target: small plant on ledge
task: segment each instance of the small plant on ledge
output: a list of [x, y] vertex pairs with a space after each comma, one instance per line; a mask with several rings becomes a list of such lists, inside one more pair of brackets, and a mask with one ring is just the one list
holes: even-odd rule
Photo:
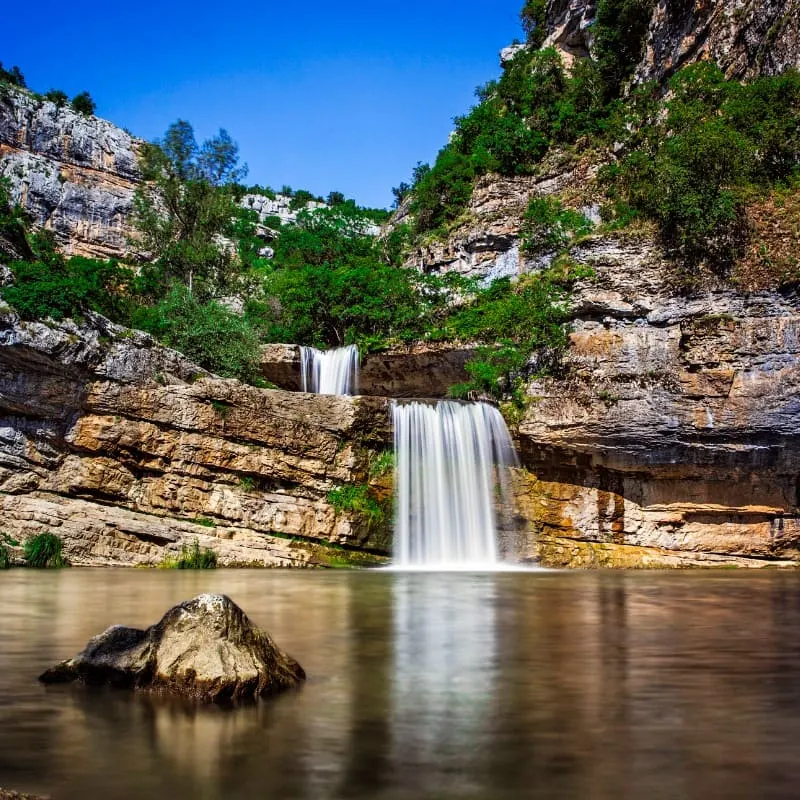
[[215, 552], [209, 548], [201, 548], [196, 538], [190, 548], [183, 544], [177, 557], [166, 556], [158, 566], [162, 569], [193, 570], [203, 570], [216, 569], [218, 560]]

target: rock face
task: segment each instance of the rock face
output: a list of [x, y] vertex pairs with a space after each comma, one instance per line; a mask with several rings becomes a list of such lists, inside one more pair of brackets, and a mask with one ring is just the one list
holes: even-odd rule
[[742, 0], [727, 2], [709, 0], [673, 2], [660, 0], [655, 9], [649, 29], [644, 57], [636, 72], [636, 82], [651, 80], [661, 81], [686, 64], [704, 60], [716, 61], [729, 77], [744, 78], [778, 74], [791, 67], [800, 67], [800, 0], [768, 0], [761, 2]]
[[242, 610], [226, 596], [205, 594], [172, 608], [160, 622], [144, 631], [116, 625], [92, 639], [81, 653], [45, 672], [39, 679], [48, 684], [80, 681], [92, 685], [102, 685], [172, 693], [207, 703], [241, 703], [286, 690], [305, 680], [305, 673], [297, 662], [278, 648], [267, 634], [255, 627]]
[[[570, 257], [595, 273], [573, 291], [571, 342], [560, 377], [529, 384], [530, 408], [516, 431], [525, 469], [517, 478], [517, 506], [526, 535], [516, 541], [516, 555], [556, 566], [617, 567], [728, 565], [756, 566], [794, 564], [800, 561], [800, 303], [797, 293], [735, 291], [727, 282], [691, 294], [675, 284], [677, 265], [669, 261], [651, 232], [596, 235], [571, 248]], [[637, 80], [663, 79], [680, 66], [701, 59], [715, 59], [730, 76], [743, 77], [774, 73], [800, 62], [797, 3], [658, 3], [649, 29], [646, 55], [637, 72]], [[598, 202], [591, 180], [599, 164], [551, 153], [534, 176], [511, 178], [487, 176], [478, 181], [464, 222], [446, 242], [433, 243], [415, 253], [408, 265], [430, 272], [454, 271], [485, 279], [534, 271], [548, 263], [547, 255], [536, 261], [519, 256], [520, 223], [532, 195], [555, 195], [568, 205], [594, 217]], [[596, 4], [590, 0], [552, 0], [548, 4], [548, 44], [559, 47], [568, 59], [590, 53]]]
[[[446, 397], [451, 386], [469, 380], [464, 366], [473, 354], [473, 348], [466, 346], [418, 344], [411, 346], [396, 347], [384, 352], [367, 354], [362, 361], [359, 374], [359, 395], [366, 396], [401, 398], [437, 398]], [[271, 344], [262, 349], [261, 372], [263, 377], [280, 388], [291, 391], [301, 391], [302, 385], [300, 350], [296, 345]]]
[[684, 298], [670, 287], [670, 265], [647, 237], [598, 237], [572, 249], [576, 260], [592, 267], [597, 276], [576, 291], [573, 330], [563, 378], [537, 382], [528, 387], [533, 403], [519, 430], [523, 459], [531, 474], [521, 493], [522, 507], [539, 535], [530, 550], [552, 564], [579, 565], [597, 563], [598, 553], [616, 552], [615, 557], [632, 565], [736, 559], [757, 562], [800, 560], [800, 301], [795, 294], [766, 293], [749, 295], [722, 289]]
[[[654, 6], [643, 57], [635, 72], [634, 82], [640, 83], [652, 80], [661, 82], [685, 65], [703, 60], [716, 62], [729, 77], [744, 78], [778, 74], [791, 67], [800, 67], [800, 30], [796, 22], [800, 16], [800, 2], [796, 0], [768, 0], [762, 3], [751, 0], [659, 0]], [[547, 4], [547, 38], [544, 45], [558, 47], [568, 65], [575, 58], [585, 57], [591, 53], [597, 6], [596, 0], [550, 0]]]
[[10, 180], [13, 199], [27, 210], [35, 224], [53, 231], [67, 253], [100, 257], [120, 256], [126, 249], [133, 195], [140, 178], [137, 164], [138, 140], [111, 123], [75, 112], [68, 105], [60, 108], [53, 103], [36, 99], [29, 93], [11, 89], [6, 97], [0, 97], [0, 176]]
[[0, 319], [0, 508], [4, 533], [20, 541], [47, 530], [63, 538], [65, 555], [73, 565], [154, 565], [195, 542], [215, 550], [222, 565], [317, 566], [374, 560], [360, 551], [387, 553], [389, 517], [380, 525], [366, 523], [357, 513], [332, 507], [328, 495], [343, 484], [368, 484], [380, 499], [388, 495], [383, 479], [370, 477], [370, 466], [391, 441], [387, 401], [379, 398], [340, 398], [262, 390], [214, 378], [149, 338], [90, 315], [85, 325], [24, 323], [7, 310]]

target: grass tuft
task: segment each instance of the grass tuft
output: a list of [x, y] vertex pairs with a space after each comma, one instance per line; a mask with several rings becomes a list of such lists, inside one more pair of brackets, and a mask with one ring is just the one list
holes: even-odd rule
[[158, 566], [162, 569], [193, 570], [205, 570], [216, 569], [218, 564], [217, 556], [215, 552], [209, 548], [201, 548], [197, 539], [195, 539], [191, 547], [182, 546], [180, 553], [177, 557], [166, 556]]
[[68, 561], [62, 556], [62, 542], [60, 538], [48, 531], [37, 535], [28, 540], [24, 546], [24, 555], [27, 565], [32, 568], [41, 569], [51, 568], [56, 569], [68, 566]]

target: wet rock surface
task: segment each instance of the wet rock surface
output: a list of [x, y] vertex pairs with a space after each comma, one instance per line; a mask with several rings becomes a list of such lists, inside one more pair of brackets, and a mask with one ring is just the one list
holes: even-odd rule
[[226, 596], [205, 594], [170, 609], [159, 623], [145, 630], [116, 626], [93, 638], [82, 652], [48, 670], [39, 677], [42, 682], [52, 684], [80, 681], [87, 684], [163, 692], [182, 696], [206, 703], [241, 703], [290, 689], [305, 680], [305, 672], [295, 660], [281, 651], [267, 634], [256, 627], [239, 607]]

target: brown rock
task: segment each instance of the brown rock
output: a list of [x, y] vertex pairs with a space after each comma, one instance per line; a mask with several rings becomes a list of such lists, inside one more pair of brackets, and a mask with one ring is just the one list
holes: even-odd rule
[[279, 649], [268, 635], [255, 627], [241, 609], [226, 596], [205, 594], [170, 609], [160, 622], [144, 631], [120, 626], [112, 627], [90, 641], [85, 649], [75, 657], [48, 670], [39, 679], [50, 684], [81, 681], [87, 684], [167, 692], [184, 696], [206, 703], [241, 703], [294, 687], [305, 679], [305, 673], [297, 662]]

